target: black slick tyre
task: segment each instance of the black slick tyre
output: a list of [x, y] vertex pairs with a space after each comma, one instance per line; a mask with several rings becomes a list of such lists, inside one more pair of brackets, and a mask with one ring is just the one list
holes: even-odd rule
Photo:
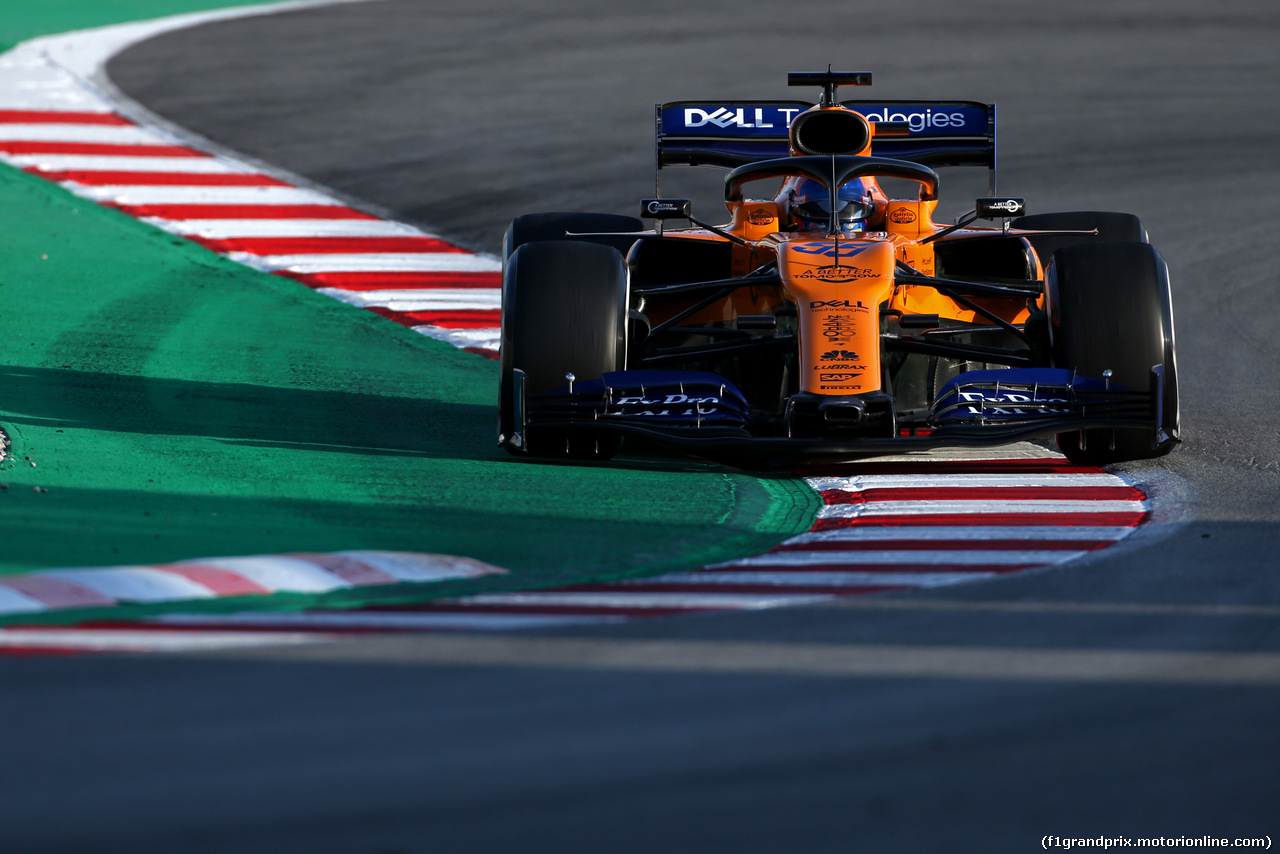
[[1127, 213], [1096, 211], [1073, 211], [1029, 215], [1016, 218], [1010, 221], [1010, 227], [1016, 229], [1079, 232], [1088, 232], [1096, 230], [1098, 234], [1035, 234], [1025, 235], [1040, 259], [1043, 266], [1047, 267], [1055, 251], [1066, 247], [1078, 245], [1117, 242], [1148, 242], [1147, 234], [1139, 218]]
[[1099, 428], [1058, 434], [1057, 442], [1064, 455], [1075, 464], [1093, 465], [1152, 458], [1167, 454], [1178, 441], [1178, 408], [1176, 362], [1172, 311], [1167, 266], [1157, 251], [1145, 242], [1085, 244], [1056, 251], [1046, 276], [1047, 309], [1053, 365], [1100, 379], [1108, 369], [1113, 384], [1143, 391], [1152, 387], [1153, 368], [1159, 366], [1164, 382], [1153, 427]]
[[632, 233], [640, 232], [645, 226], [639, 218], [623, 215], [580, 212], [549, 212], [522, 215], [514, 219], [504, 236], [503, 257], [507, 258], [518, 248], [527, 243], [572, 239], [577, 241], [607, 245], [619, 250], [624, 256], [637, 238]]
[[[622, 255], [613, 247], [574, 241], [545, 241], [525, 244], [515, 249], [505, 266], [503, 286], [499, 405], [499, 443], [513, 454], [555, 458], [610, 459], [620, 445], [616, 434], [591, 429], [590, 424], [570, 428], [539, 425], [535, 416], [522, 424], [516, 398], [568, 386], [567, 374], [573, 374], [576, 383], [600, 378], [604, 373], [625, 369], [628, 310], [628, 272]], [[518, 388], [518, 371], [523, 373], [523, 388]]]

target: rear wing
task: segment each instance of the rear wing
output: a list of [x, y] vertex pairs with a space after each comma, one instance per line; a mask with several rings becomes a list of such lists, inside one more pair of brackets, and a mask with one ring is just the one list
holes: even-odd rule
[[[684, 101], [656, 105], [656, 168], [674, 165], [733, 167], [762, 160], [789, 156], [788, 127], [795, 116], [814, 105], [800, 101], [738, 101], [728, 102]], [[915, 162], [930, 167], [955, 166], [986, 166], [990, 171], [991, 194], [996, 193], [996, 105], [967, 101], [857, 101], [842, 101], [842, 105], [863, 114], [869, 121], [906, 124], [910, 132], [905, 136], [886, 136], [873, 139], [871, 155]]]

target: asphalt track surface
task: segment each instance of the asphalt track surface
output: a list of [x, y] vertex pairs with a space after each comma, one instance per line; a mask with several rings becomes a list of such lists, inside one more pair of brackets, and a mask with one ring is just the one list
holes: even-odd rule
[[1166, 511], [1145, 533], [1084, 563], [984, 584], [747, 615], [672, 620], [502, 638], [383, 638], [325, 647], [174, 658], [0, 661], [0, 726], [11, 735], [0, 770], [0, 827], [14, 851], [1025, 851], [1045, 837], [1280, 837], [1280, 685], [1249, 667], [1279, 650], [1280, 438], [1273, 416], [1277, 364], [1273, 216], [1280, 186], [1279, 68], [1273, 61], [1280, 9], [1266, 3], [1123, 2], [1095, 5], [917, 2], [883, 17], [863, 4], [647, 4], [399, 2], [393, 0], [204, 26], [137, 46], [110, 66], [115, 82], [166, 117], [222, 143], [490, 251], [512, 215], [535, 209], [629, 210], [650, 188], [652, 103], [687, 98], [789, 97], [784, 72], [834, 66], [874, 70], [876, 98], [969, 98], [1000, 103], [1001, 192], [1026, 196], [1033, 211], [1100, 208], [1138, 212], [1173, 271], [1185, 444], [1169, 458], [1141, 469]]

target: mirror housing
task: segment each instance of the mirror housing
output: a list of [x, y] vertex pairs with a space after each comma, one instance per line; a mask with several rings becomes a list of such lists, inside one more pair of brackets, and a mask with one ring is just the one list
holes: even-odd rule
[[691, 216], [692, 201], [687, 199], [642, 199], [640, 203], [641, 207], [641, 218], [663, 220], [670, 219], [687, 219]]
[[1021, 198], [998, 197], [976, 199], [974, 211], [978, 218], [991, 220], [1023, 216], [1026, 212], [1025, 200]]

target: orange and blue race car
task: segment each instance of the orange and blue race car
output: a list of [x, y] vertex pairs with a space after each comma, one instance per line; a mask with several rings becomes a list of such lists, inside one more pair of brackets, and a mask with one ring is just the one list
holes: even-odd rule
[[[542, 213], [515, 218], [505, 235], [498, 443], [513, 454], [547, 458], [609, 459], [626, 440], [754, 467], [795, 464], [806, 459], [854, 458], [955, 446], [985, 446], [1050, 436], [1074, 463], [1095, 464], [1159, 457], [1179, 442], [1173, 320], [1167, 266], [1134, 215], [1097, 211], [1027, 214], [1022, 199], [996, 196], [995, 105], [972, 102], [840, 101], [839, 86], [870, 86], [870, 73], [790, 73], [789, 85], [818, 87], [820, 101], [676, 102], [656, 106], [656, 169], [679, 165], [727, 168], [723, 189], [730, 221], [717, 226], [696, 218], [688, 200], [660, 197], [640, 201], [641, 218], [612, 214]], [[940, 166], [987, 166], [991, 192], [950, 225], [936, 224]]]

